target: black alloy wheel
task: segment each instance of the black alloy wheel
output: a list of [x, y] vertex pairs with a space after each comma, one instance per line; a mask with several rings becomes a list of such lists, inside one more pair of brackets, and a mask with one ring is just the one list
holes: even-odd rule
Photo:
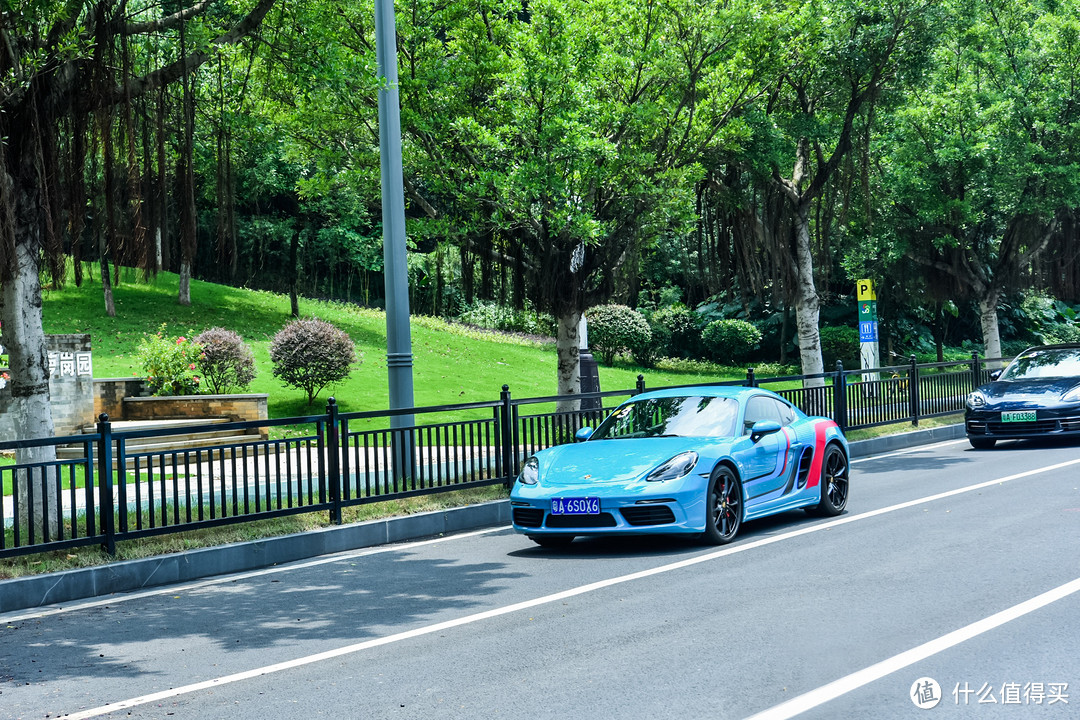
[[819, 503], [811, 509], [816, 515], [827, 516], [836, 516], [843, 512], [847, 505], [849, 486], [849, 468], [848, 461], [842, 449], [837, 444], [829, 444], [826, 449], [820, 481], [821, 487], [821, 498]]
[[726, 466], [718, 466], [712, 473], [706, 497], [708, 515], [703, 539], [707, 544], [722, 545], [732, 541], [740, 528], [743, 515], [743, 501], [741, 484], [733, 471]]

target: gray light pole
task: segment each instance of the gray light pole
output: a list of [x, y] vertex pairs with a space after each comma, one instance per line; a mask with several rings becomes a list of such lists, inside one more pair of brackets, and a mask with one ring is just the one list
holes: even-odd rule
[[[413, 407], [412, 355], [410, 330], [401, 138], [396, 47], [396, 26], [393, 0], [375, 0], [375, 20], [378, 81], [380, 85], [378, 96], [384, 253], [384, 268], [387, 328], [387, 355], [389, 390], [389, 408], [393, 410]], [[392, 417], [391, 428], [409, 427], [414, 424], [412, 415]], [[400, 449], [411, 457], [411, 441]], [[404, 468], [398, 467], [397, 474], [401, 475]]]

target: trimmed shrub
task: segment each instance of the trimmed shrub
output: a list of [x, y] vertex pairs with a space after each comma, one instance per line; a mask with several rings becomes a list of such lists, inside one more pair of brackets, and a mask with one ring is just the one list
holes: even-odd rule
[[273, 375], [286, 384], [301, 389], [306, 393], [309, 406], [323, 388], [346, 379], [350, 373], [352, 365], [358, 361], [353, 343], [348, 334], [325, 321], [315, 318], [294, 320], [276, 333], [271, 342], [270, 357], [273, 364]]
[[221, 327], [215, 327], [201, 333], [193, 340], [202, 347], [202, 354], [197, 364], [203, 375], [208, 390], [216, 395], [228, 392], [230, 388], [245, 389], [255, 377], [256, 371], [253, 353], [238, 333]]
[[179, 396], [196, 394], [200, 391], [202, 380], [198, 373], [197, 366], [201, 359], [203, 349], [198, 343], [190, 341], [185, 336], [173, 337], [166, 336], [166, 325], [162, 324], [158, 331], [151, 335], [144, 335], [137, 348], [137, 354], [148, 385], [153, 395], [162, 396]]
[[713, 359], [723, 365], [735, 365], [745, 359], [758, 345], [762, 336], [760, 331], [752, 324], [746, 321], [734, 319], [715, 320], [708, 324], [702, 334], [702, 339], [707, 351]]
[[612, 366], [617, 353], [639, 348], [651, 341], [651, 333], [648, 323], [642, 314], [624, 305], [605, 305], [594, 307], [586, 311], [588, 340], [591, 350], [598, 353], [603, 363], [608, 366]]
[[658, 354], [671, 357], [696, 358], [703, 357], [702, 334], [697, 317], [691, 310], [680, 304], [659, 309], [652, 314], [651, 324], [665, 328], [662, 335], [657, 333], [659, 341], [667, 341], [656, 349]]
[[820, 341], [825, 370], [830, 371], [834, 369], [837, 360], [842, 361], [847, 369], [859, 367], [860, 349], [859, 333], [856, 327], [850, 326], [830, 326], [820, 328]]

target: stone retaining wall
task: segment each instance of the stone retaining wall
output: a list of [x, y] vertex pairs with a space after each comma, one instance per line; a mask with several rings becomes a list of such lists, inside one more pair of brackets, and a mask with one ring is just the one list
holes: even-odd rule
[[264, 420], [268, 418], [267, 394], [238, 394], [236, 395], [202, 395], [163, 397], [127, 397], [122, 400], [124, 420], [144, 420], [213, 417], [228, 417], [232, 421], [241, 421]]
[[107, 414], [112, 421], [124, 420], [124, 411], [123, 400], [128, 397], [137, 397], [150, 395], [143, 378], [132, 377], [130, 378], [110, 378], [94, 380], [94, 404], [93, 411], [95, 420], [102, 413]]

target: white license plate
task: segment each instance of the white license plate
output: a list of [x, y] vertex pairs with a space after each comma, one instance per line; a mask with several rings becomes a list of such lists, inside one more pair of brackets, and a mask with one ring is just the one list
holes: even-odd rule
[[600, 513], [600, 502], [598, 497], [586, 497], [582, 498], [552, 498], [551, 514], [556, 515], [595, 515]]
[[1001, 416], [1001, 420], [1003, 423], [1014, 422], [1036, 422], [1036, 410], [1030, 410], [1028, 411], [1020, 411], [1002, 412]]

